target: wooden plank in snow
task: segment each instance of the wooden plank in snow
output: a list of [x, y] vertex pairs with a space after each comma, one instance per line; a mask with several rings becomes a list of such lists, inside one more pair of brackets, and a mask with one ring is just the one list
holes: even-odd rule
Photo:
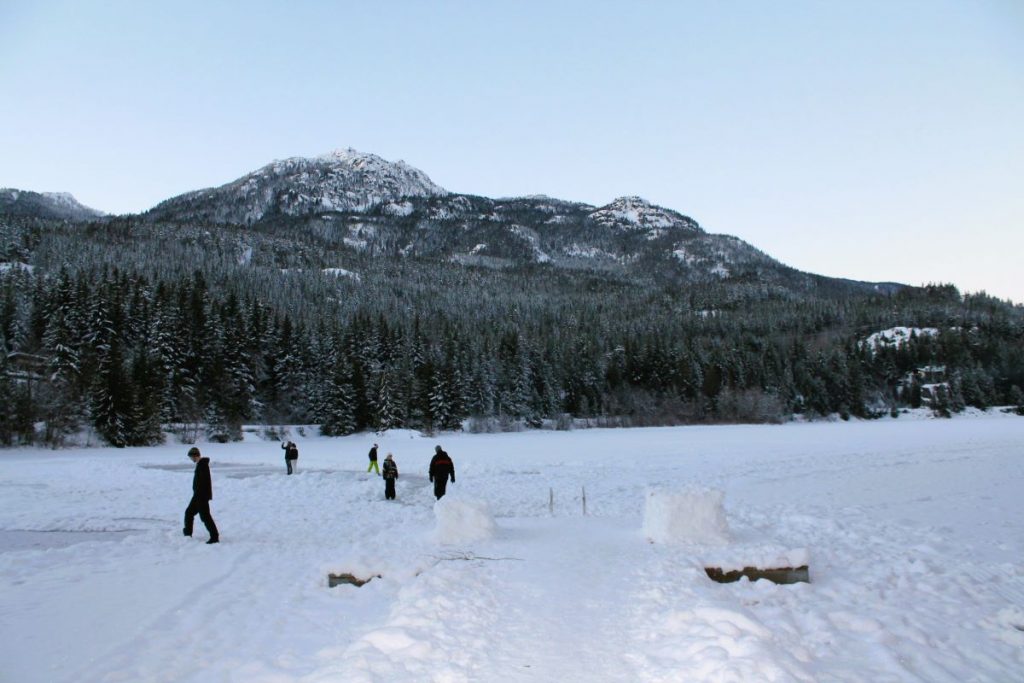
[[799, 567], [766, 568], [746, 567], [742, 570], [725, 571], [718, 567], [705, 567], [705, 571], [712, 580], [721, 583], [737, 582], [741, 577], [745, 576], [751, 581], [766, 579], [777, 584], [789, 584], [801, 582], [809, 582], [809, 568], [806, 564]]
[[350, 584], [358, 587], [364, 585], [374, 578], [381, 578], [381, 575], [373, 575], [365, 579], [360, 579], [349, 573], [343, 573], [339, 574], [329, 574], [328, 579], [329, 587], [333, 587], [344, 584]]

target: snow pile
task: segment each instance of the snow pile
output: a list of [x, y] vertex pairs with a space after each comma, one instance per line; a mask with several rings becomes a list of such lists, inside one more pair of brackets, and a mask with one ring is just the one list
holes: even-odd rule
[[724, 491], [710, 489], [688, 489], [677, 492], [654, 490], [648, 492], [644, 512], [643, 531], [645, 536], [655, 542], [667, 544], [689, 542], [721, 544], [729, 542], [729, 530], [723, 506]]
[[434, 506], [434, 511], [437, 522], [435, 537], [440, 544], [453, 544], [492, 539], [496, 531], [496, 524], [486, 502], [454, 498], [449, 496], [441, 499]]

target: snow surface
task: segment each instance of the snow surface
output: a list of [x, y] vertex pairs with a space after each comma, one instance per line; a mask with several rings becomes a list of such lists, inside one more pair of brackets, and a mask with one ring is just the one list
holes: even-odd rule
[[[213, 510], [223, 542], [210, 547], [198, 519], [195, 538], [181, 536], [181, 516], [190, 495], [192, 466], [179, 443], [150, 449], [7, 450], [0, 457], [0, 680], [16, 682], [199, 681], [275, 682], [466, 681], [1021, 681], [1024, 660], [1024, 418], [992, 413], [975, 418], [555, 432], [423, 437], [408, 431], [330, 439], [290, 433], [300, 450], [300, 474], [287, 477], [279, 443], [248, 433], [241, 444], [200, 444], [212, 462]], [[770, 562], [809, 560], [811, 584], [712, 583], [702, 569], [711, 562]], [[719, 492], [729, 532], [725, 542], [688, 541], [670, 514], [700, 503], [675, 497], [694, 491]], [[384, 501], [382, 479], [366, 472], [366, 453], [374, 440], [394, 455], [400, 470], [396, 501]], [[437, 505], [425, 472], [435, 443], [441, 443], [456, 463], [457, 481]], [[371, 582], [328, 588], [327, 574], [347, 572]], [[651, 542], [643, 528], [657, 518], [672, 542]], [[652, 497], [664, 496], [662, 512], [648, 510]]]

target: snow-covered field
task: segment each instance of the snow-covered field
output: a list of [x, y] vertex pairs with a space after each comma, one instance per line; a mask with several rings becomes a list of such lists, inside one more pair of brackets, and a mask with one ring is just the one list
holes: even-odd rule
[[[381, 458], [392, 451], [401, 473], [397, 501], [384, 501], [382, 480], [365, 472], [372, 435], [332, 439], [291, 435], [300, 448], [299, 474], [287, 477], [279, 443], [200, 444], [212, 463], [215, 515], [223, 542], [209, 546], [198, 518], [195, 538], [181, 536], [181, 515], [190, 497], [192, 465], [180, 443], [152, 449], [13, 450], [0, 453], [0, 682], [197, 681], [280, 682], [303, 681], [864, 681], [1024, 681], [1024, 418], [996, 414], [979, 418], [443, 436], [434, 439], [399, 431], [378, 438]], [[765, 581], [718, 584], [706, 578], [704, 563], [768, 562], [773, 558], [809, 557], [811, 583], [776, 585]], [[724, 493], [725, 526], [655, 513], [682, 492], [712, 500]], [[457, 481], [436, 509], [425, 471], [435, 443], [441, 443], [455, 460]], [[363, 586], [328, 586], [328, 573], [378, 577]]]

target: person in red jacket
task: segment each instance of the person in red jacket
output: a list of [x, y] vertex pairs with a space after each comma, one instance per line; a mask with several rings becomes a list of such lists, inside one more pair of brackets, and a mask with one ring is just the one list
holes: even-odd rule
[[183, 532], [185, 536], [192, 536], [194, 518], [197, 513], [210, 535], [207, 544], [214, 544], [219, 542], [219, 533], [210, 511], [209, 504], [212, 499], [212, 484], [208, 457], [202, 457], [200, 451], [197, 447], [192, 447], [188, 452], [188, 457], [196, 464], [193, 481], [193, 494], [184, 516], [184, 527]]
[[430, 462], [428, 474], [430, 481], [434, 483], [434, 493], [437, 500], [445, 495], [447, 483], [450, 476], [451, 483], [455, 482], [454, 464], [448, 454], [442, 449], [440, 445], [435, 446], [435, 454]]

